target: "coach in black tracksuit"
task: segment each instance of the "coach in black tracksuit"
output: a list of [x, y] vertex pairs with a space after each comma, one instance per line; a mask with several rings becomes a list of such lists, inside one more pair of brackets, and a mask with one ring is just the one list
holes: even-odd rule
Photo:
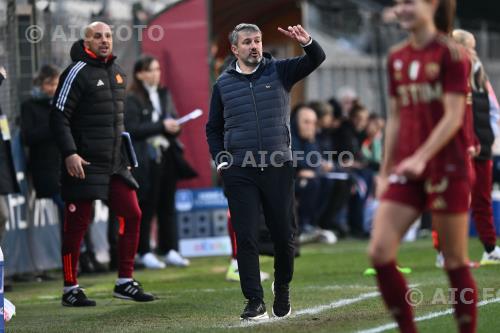
[[[263, 292], [260, 282], [257, 237], [260, 205], [262, 206], [275, 248], [275, 272], [273, 313], [280, 318], [289, 315], [291, 308], [289, 298], [289, 284], [292, 279], [295, 247], [294, 242], [297, 230], [293, 212], [294, 184], [294, 170], [292, 162], [290, 131], [290, 90], [294, 84], [308, 75], [324, 61], [325, 55], [322, 49], [301, 26], [288, 27], [288, 31], [278, 28], [284, 34], [300, 43], [306, 52], [305, 56], [277, 61], [267, 54], [262, 54], [262, 34], [257, 26], [250, 24], [239, 24], [230, 35], [231, 49], [236, 59], [218, 79], [213, 88], [209, 118], [206, 131], [210, 151], [222, 176], [236, 234], [238, 250], [238, 262], [242, 291], [248, 302], [241, 319], [256, 320], [268, 317], [263, 300]], [[230, 159], [220, 157], [225, 150], [231, 155]]]
[[137, 250], [141, 213], [135, 191], [138, 187], [128, 168], [128, 162], [122, 153], [122, 135], [124, 131], [124, 107], [126, 80], [124, 72], [115, 62], [115, 58], [112, 54], [113, 39], [110, 27], [102, 22], [94, 22], [85, 28], [85, 39], [75, 42], [71, 50], [72, 63], [63, 73], [52, 103], [51, 126], [64, 161], [62, 169], [62, 196], [66, 204], [62, 250], [64, 281], [62, 304], [66, 306], [95, 306], [95, 302], [88, 299], [77, 283], [77, 266], [81, 241], [90, 223], [93, 200], [107, 200], [109, 206], [117, 215], [121, 225], [119, 243], [119, 270], [113, 296], [120, 298], [138, 301], [152, 301], [155, 297], [144, 292], [137, 281], [133, 280], [134, 257]]

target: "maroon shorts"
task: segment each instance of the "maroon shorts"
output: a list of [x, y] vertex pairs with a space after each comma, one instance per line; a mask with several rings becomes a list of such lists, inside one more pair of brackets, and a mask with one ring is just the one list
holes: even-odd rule
[[446, 213], [450, 214], [467, 212], [470, 206], [470, 199], [471, 185], [469, 179], [449, 179], [445, 177], [438, 180], [426, 180], [399, 182], [391, 183], [382, 197], [382, 201], [390, 201], [410, 206], [419, 211], [429, 210], [434, 213]]

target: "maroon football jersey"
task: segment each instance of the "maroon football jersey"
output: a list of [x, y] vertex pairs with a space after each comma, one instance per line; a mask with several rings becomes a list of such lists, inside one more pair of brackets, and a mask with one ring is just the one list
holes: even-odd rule
[[[405, 158], [410, 156], [425, 142], [444, 114], [443, 97], [444, 93], [457, 93], [469, 95], [470, 91], [469, 83], [470, 61], [463, 48], [454, 43], [451, 39], [443, 35], [439, 35], [422, 49], [416, 49], [407, 41], [392, 49], [388, 61], [389, 83], [389, 91], [391, 96], [397, 99], [399, 108], [400, 120], [399, 134], [395, 150], [394, 161], [396, 165]], [[445, 146], [428, 162], [422, 178], [440, 178], [444, 177], [461, 178], [470, 177], [470, 159], [466, 149], [471, 146], [471, 125], [472, 117], [470, 108], [466, 108], [463, 126]]]

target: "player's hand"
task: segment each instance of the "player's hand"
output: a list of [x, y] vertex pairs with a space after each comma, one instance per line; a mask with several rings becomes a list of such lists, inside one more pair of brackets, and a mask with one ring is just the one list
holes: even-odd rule
[[169, 133], [170, 134], [174, 135], [178, 134], [180, 130], [180, 126], [175, 119], [167, 119], [163, 121], [163, 123], [165, 131]]
[[278, 27], [278, 31], [279, 31], [286, 36], [295, 40], [301, 44], [304, 45], [308, 43], [310, 41], [311, 37], [303, 28], [301, 25], [296, 25], [294, 26], [288, 26], [287, 30], [285, 30], [280, 27]]
[[481, 150], [481, 146], [479, 145], [475, 145], [477, 146], [470, 146], [467, 151], [468, 151], [468, 154], [473, 158], [479, 156]]
[[375, 188], [375, 194], [377, 199], [380, 200], [380, 199], [387, 189], [389, 185], [389, 181], [387, 176], [385, 175], [377, 175], [375, 178], [375, 183], [376, 181]]
[[400, 176], [404, 176], [410, 179], [419, 177], [424, 171], [426, 166], [426, 162], [416, 155], [413, 155], [401, 161], [396, 167], [395, 170], [396, 175]]
[[90, 165], [90, 163], [86, 161], [77, 154], [73, 154], [65, 158], [65, 163], [67, 171], [70, 176], [75, 177], [81, 179], [85, 179], [85, 175], [84, 171], [83, 166]]

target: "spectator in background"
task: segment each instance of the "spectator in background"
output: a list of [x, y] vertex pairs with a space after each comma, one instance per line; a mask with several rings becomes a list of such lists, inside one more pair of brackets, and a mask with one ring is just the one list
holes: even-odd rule
[[[5, 230], [5, 226], [9, 216], [6, 194], [17, 193], [21, 190], [20, 189], [17, 181], [11, 146], [11, 136], [7, 118], [0, 109], [0, 241], [2, 238]], [[0, 86], [7, 77], [7, 73], [4, 67], [0, 65]]]
[[343, 119], [343, 115], [342, 108], [339, 102], [333, 97], [327, 101], [331, 105], [332, 109], [332, 121], [331, 126], [334, 130], [340, 127], [341, 124]]
[[[334, 133], [333, 139], [335, 151], [344, 153], [342, 161], [347, 168], [343, 168], [350, 174], [349, 186], [345, 186], [331, 194], [340, 202], [348, 204], [347, 213], [347, 222], [350, 228], [350, 233], [355, 236], [365, 237], [363, 210], [365, 201], [370, 191], [371, 177], [367, 176], [364, 170], [364, 162], [362, 152], [362, 143], [365, 137], [365, 130], [368, 123], [369, 113], [367, 109], [356, 100], [348, 114], [348, 118], [343, 121], [340, 126]], [[354, 160], [350, 160], [350, 155]], [[331, 202], [335, 199], [330, 199]], [[345, 154], [347, 152], [351, 154]]]
[[[307, 106], [303, 106], [296, 111], [295, 118], [296, 123], [292, 123], [292, 151], [298, 154], [296, 160], [296, 175], [297, 179], [295, 189], [296, 196], [298, 203], [298, 216], [300, 232], [305, 232], [309, 231], [314, 223], [320, 183], [318, 176], [319, 176], [320, 152], [320, 148], [316, 140], [317, 117], [315, 111]], [[308, 156], [312, 156], [312, 158], [305, 158]]]
[[365, 138], [362, 144], [362, 154], [365, 165], [374, 172], [378, 172], [382, 158], [382, 149], [383, 123], [382, 119], [378, 114], [372, 113], [369, 117], [368, 123], [366, 127], [365, 134]]
[[[11, 146], [11, 137], [7, 117], [5, 116], [0, 107], [0, 242], [2, 239], [5, 231], [5, 227], [9, 217], [9, 210], [7, 200], [7, 195], [20, 192], [19, 185], [17, 181]], [[4, 67], [0, 65], [0, 86], [7, 77], [7, 73]], [[4, 287], [4, 291], [11, 291], [12, 289], [11, 281], [6, 279]]]
[[333, 131], [333, 121], [334, 123], [333, 107], [327, 102], [316, 101], [310, 103], [309, 107], [315, 111], [317, 117], [316, 136], [316, 140], [321, 152], [332, 151], [333, 149], [332, 135]]
[[297, 201], [297, 207], [299, 224], [299, 228], [301, 235], [301, 242], [308, 242], [312, 240], [318, 240], [321, 235], [327, 242], [330, 236], [319, 231], [316, 225], [319, 198], [321, 187], [321, 175], [323, 171], [330, 171], [332, 167], [331, 163], [323, 159], [320, 146], [316, 139], [316, 132], [318, 119], [315, 110], [307, 106], [301, 106], [296, 109], [292, 123], [292, 150], [296, 156], [296, 174], [295, 193]]
[[349, 114], [355, 104], [359, 102], [358, 96], [355, 90], [352, 88], [348, 86], [344, 86], [339, 89], [337, 96], [342, 110], [342, 115], [347, 118]]
[[34, 86], [31, 93], [31, 97], [22, 103], [21, 108], [21, 129], [24, 143], [28, 148], [28, 159], [27, 168], [31, 175], [37, 198], [51, 198], [58, 207], [60, 215], [62, 221], [64, 210], [64, 205], [60, 193], [60, 173], [61, 155], [50, 127], [50, 114], [52, 99], [56, 91], [59, 80], [59, 73], [58, 69], [50, 65], [43, 65], [34, 81]]
[[365, 136], [365, 130], [368, 123], [369, 113], [365, 106], [356, 101], [348, 112], [348, 117], [343, 120], [338, 129], [333, 133], [334, 150], [341, 152], [350, 152], [354, 157], [354, 167], [358, 168], [361, 167], [362, 156], [361, 151], [361, 146]]
[[[175, 119], [177, 115], [170, 92], [160, 84], [161, 70], [158, 60], [150, 56], [143, 56], [134, 65], [132, 82], [128, 90], [125, 109], [125, 126], [132, 136], [139, 164], [133, 172], [140, 186], [138, 193], [140, 206], [143, 213], [141, 225], [138, 253], [140, 262], [148, 268], [161, 269], [169, 265], [184, 267], [189, 266], [190, 262], [178, 253], [178, 240], [177, 223], [175, 217], [175, 194], [177, 182], [185, 168], [189, 168], [189, 176], [197, 176], [189, 167], [183, 158], [181, 144], [176, 140], [181, 130]], [[158, 246], [157, 251], [163, 256], [163, 260], [158, 260], [150, 249], [151, 223], [156, 214], [158, 223]]]

